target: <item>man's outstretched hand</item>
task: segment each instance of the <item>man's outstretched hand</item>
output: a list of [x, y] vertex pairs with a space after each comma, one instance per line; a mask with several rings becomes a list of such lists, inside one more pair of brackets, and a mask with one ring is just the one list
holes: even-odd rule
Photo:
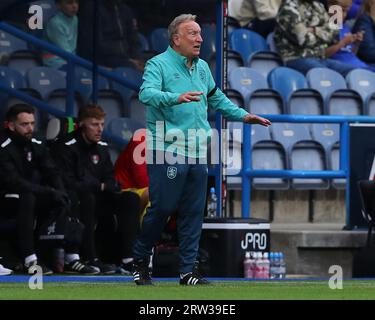
[[272, 124], [271, 123], [268, 119], [264, 118], [261, 117], [253, 114], [249, 114], [245, 116], [244, 115], [243, 121], [244, 123], [253, 124], [259, 124], [263, 126], [267, 127]]
[[200, 91], [192, 91], [184, 93], [179, 96], [178, 101], [179, 103], [183, 103], [195, 101], [200, 101], [200, 97], [198, 97], [204, 93]]

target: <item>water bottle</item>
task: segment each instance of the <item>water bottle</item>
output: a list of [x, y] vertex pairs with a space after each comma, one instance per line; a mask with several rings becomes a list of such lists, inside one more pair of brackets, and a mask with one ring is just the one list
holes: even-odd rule
[[250, 252], [246, 252], [245, 254], [245, 258], [243, 263], [244, 269], [244, 278], [253, 278], [253, 274], [252, 265], [251, 256]]
[[270, 260], [268, 258], [268, 252], [265, 252], [263, 256], [263, 262], [262, 260], [263, 270], [263, 278], [265, 279], [269, 279], [270, 277]]
[[275, 251], [274, 256], [273, 271], [274, 279], [279, 279], [280, 277], [280, 255], [277, 251], [276, 253]]
[[275, 279], [275, 254], [274, 252], [270, 252], [269, 258], [270, 262], [270, 279]]
[[285, 279], [286, 277], [286, 262], [285, 262], [283, 253], [279, 253], [280, 263], [280, 274], [279, 278], [281, 279]]
[[260, 252], [256, 252], [255, 255], [255, 260], [254, 265], [255, 267], [253, 272], [253, 276], [254, 278], [259, 279], [263, 277], [262, 272], [262, 253]]
[[209, 199], [208, 197], [207, 206], [207, 216], [210, 218], [214, 218], [216, 217], [217, 199], [214, 186], [210, 190]]

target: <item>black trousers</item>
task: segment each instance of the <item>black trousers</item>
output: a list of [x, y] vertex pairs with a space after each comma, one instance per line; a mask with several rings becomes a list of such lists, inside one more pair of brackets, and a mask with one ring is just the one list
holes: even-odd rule
[[[58, 204], [53, 201], [50, 196], [38, 195], [30, 192], [18, 194], [18, 198], [14, 197], [2, 197], [0, 201], [0, 219], [10, 238], [15, 236], [17, 246], [19, 253], [23, 258], [35, 253], [36, 253], [35, 239], [39, 227], [49, 216], [52, 210], [58, 207]], [[66, 252], [73, 253], [78, 252], [78, 247], [70, 245], [65, 245]]]
[[139, 228], [140, 197], [136, 194], [132, 192], [124, 192], [117, 194], [105, 192], [96, 193], [86, 192], [70, 194], [73, 204], [75, 214], [85, 226], [81, 252], [83, 257], [88, 260], [98, 258], [96, 239], [96, 232], [100, 232], [108, 240], [117, 239], [120, 242], [112, 241], [116, 246], [116, 258], [132, 257], [132, 247]]

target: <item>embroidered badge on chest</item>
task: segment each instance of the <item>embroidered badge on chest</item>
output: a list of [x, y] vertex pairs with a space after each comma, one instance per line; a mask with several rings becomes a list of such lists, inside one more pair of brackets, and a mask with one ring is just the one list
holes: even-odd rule
[[177, 173], [177, 168], [173, 166], [169, 166], [167, 169], [167, 177], [170, 179], [174, 179], [176, 177]]
[[98, 165], [99, 159], [100, 161], [99, 155], [95, 154], [96, 155], [92, 155], [91, 158], [92, 163], [96, 165], [97, 163]]

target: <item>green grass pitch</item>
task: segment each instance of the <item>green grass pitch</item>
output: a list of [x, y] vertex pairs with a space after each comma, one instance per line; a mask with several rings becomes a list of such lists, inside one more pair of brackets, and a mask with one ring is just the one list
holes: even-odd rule
[[46, 299], [57, 300], [144, 300], [230, 300], [347, 300], [375, 300], [375, 280], [344, 280], [342, 289], [330, 289], [327, 281], [214, 281], [212, 285], [195, 287], [182, 287], [175, 281], [168, 282], [155, 280], [155, 286], [139, 287], [130, 282], [45, 282], [42, 290], [30, 290], [27, 283], [0, 283], [0, 299], [15, 300], [42, 300]]

